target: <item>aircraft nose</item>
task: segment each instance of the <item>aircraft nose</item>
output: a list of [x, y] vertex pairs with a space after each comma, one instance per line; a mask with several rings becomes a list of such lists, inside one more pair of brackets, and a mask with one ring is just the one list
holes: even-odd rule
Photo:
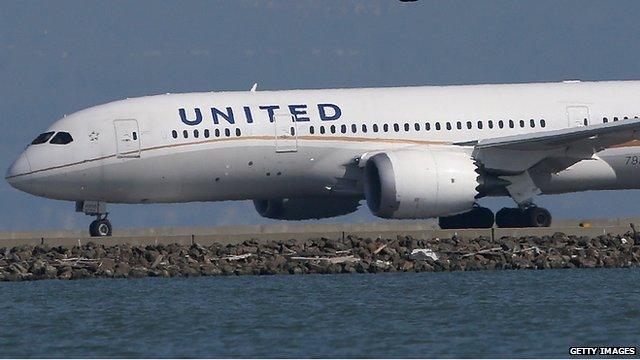
[[31, 171], [30, 163], [25, 153], [22, 153], [14, 162], [9, 168], [5, 174], [5, 178], [9, 184], [15, 187], [20, 188], [16, 185], [22, 182], [19, 176], [27, 173]]

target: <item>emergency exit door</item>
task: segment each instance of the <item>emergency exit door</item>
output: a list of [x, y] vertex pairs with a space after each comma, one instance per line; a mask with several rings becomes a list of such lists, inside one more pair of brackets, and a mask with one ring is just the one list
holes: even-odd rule
[[116, 153], [118, 158], [140, 158], [140, 142], [138, 124], [136, 120], [132, 119], [126, 119], [124, 120], [115, 120], [114, 125], [116, 138]]
[[275, 144], [276, 152], [297, 152], [297, 124], [291, 114], [274, 114], [275, 140]]
[[589, 112], [589, 108], [586, 106], [568, 106], [566, 109], [568, 121], [568, 126], [571, 127], [588, 126], [590, 123]]

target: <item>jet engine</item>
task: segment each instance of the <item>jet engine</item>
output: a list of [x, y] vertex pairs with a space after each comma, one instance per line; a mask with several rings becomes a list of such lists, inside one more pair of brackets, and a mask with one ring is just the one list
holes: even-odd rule
[[304, 198], [300, 199], [282, 199], [254, 200], [254, 206], [257, 212], [263, 217], [281, 220], [302, 220], [326, 218], [349, 214], [356, 211], [359, 205], [360, 199], [352, 198]]
[[440, 149], [428, 147], [419, 149], [400, 150], [377, 153], [366, 160], [364, 171], [364, 189], [368, 207], [374, 215], [385, 218], [403, 219], [424, 218], [447, 216], [465, 212], [471, 209], [479, 195], [481, 181], [478, 168], [473, 158], [467, 153], [450, 149]]

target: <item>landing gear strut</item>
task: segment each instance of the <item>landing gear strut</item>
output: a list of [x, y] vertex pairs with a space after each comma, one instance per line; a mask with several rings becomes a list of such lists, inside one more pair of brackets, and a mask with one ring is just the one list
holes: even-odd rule
[[106, 203], [97, 201], [76, 201], [76, 212], [82, 212], [87, 215], [94, 216], [97, 218], [90, 224], [89, 231], [91, 237], [106, 237], [112, 235], [112, 226], [107, 217], [109, 213], [106, 210]]
[[494, 214], [490, 209], [483, 207], [475, 206], [468, 212], [452, 216], [439, 218], [439, 225], [441, 229], [456, 229], [479, 228], [491, 228], [494, 223]]
[[535, 206], [531, 206], [525, 209], [515, 208], [504, 208], [497, 212], [495, 218], [497, 226], [503, 228], [542, 227], [548, 227], [551, 225], [552, 217], [548, 210]]

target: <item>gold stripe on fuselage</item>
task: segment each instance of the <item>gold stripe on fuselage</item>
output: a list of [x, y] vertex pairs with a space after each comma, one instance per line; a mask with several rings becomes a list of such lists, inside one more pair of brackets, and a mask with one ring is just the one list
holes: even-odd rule
[[[320, 141], [366, 142], [375, 143], [404, 144], [421, 145], [450, 145], [453, 143], [441, 141], [431, 141], [400, 139], [392, 139], [357, 137], [308, 136], [298, 136], [297, 140]], [[247, 136], [245, 137], [237, 137], [221, 138], [199, 141], [195, 141], [183, 143], [169, 144], [150, 147], [138, 150], [141, 153], [161, 149], [215, 143], [219, 142], [255, 140], [274, 141], [276, 140], [275, 136]], [[52, 170], [104, 160], [117, 156], [113, 153], [112, 155], [104, 156], [72, 163], [60, 165], [11, 176], [6, 179], [14, 178]], [[297, 137], [280, 137], [279, 140], [293, 140]], [[122, 155], [129, 155], [138, 153], [138, 151], [123, 152]]]

